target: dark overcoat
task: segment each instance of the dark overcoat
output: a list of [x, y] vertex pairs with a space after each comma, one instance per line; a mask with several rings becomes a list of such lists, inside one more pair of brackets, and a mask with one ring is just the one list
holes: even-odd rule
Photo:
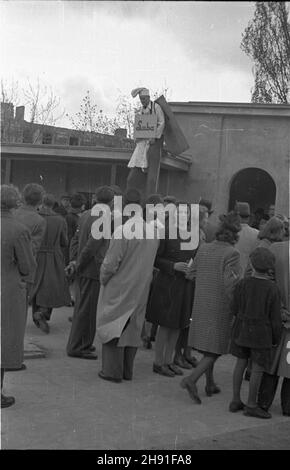
[[37, 256], [37, 267], [35, 279], [35, 283], [32, 290], [31, 296], [31, 300], [35, 299], [36, 305], [43, 307], [55, 308], [70, 304], [71, 300], [67, 281], [64, 270], [65, 266], [63, 248], [68, 245], [67, 230], [67, 226], [65, 220], [59, 215], [50, 209], [43, 208], [38, 212], [47, 221], [46, 229], [42, 243]]
[[154, 324], [170, 328], [178, 329], [182, 329], [189, 326], [192, 309], [194, 291], [192, 282], [186, 279], [184, 273], [174, 270], [174, 264], [178, 262], [187, 262], [195, 257], [196, 250], [181, 250], [181, 243], [184, 242], [179, 236], [175, 239], [169, 239], [168, 228], [167, 226], [165, 235], [165, 239], [161, 240], [154, 266], [160, 270], [153, 281], [151, 293], [147, 307], [146, 320]]
[[34, 270], [36, 265], [33, 255], [29, 231], [24, 225], [19, 222], [8, 212], [1, 212], [1, 368], [19, 368], [23, 361], [24, 337], [26, 321], [26, 284], [23, 279], [24, 276], [29, 276]]

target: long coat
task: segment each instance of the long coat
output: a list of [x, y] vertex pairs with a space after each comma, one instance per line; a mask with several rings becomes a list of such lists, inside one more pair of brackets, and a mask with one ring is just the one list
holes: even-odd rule
[[275, 279], [279, 288], [281, 295], [283, 305], [290, 313], [290, 302], [289, 269], [289, 241], [288, 240], [274, 243], [270, 246], [270, 252], [271, 250], [275, 257]]
[[[159, 239], [133, 239], [129, 240], [125, 238], [117, 239], [121, 232], [123, 227], [121, 225], [116, 231], [113, 236], [101, 268], [100, 276], [101, 286], [98, 303], [97, 312], [97, 333], [102, 343], [106, 343], [115, 338], [119, 338], [118, 346], [128, 346], [137, 347], [141, 345], [141, 333], [144, 320], [154, 262], [159, 243]], [[144, 230], [145, 224], [142, 218], [139, 223]]]
[[28, 229], [14, 218], [10, 212], [3, 212], [1, 215], [1, 368], [19, 368], [23, 361], [24, 337], [26, 321], [26, 283], [22, 280], [23, 276], [28, 276], [34, 270], [36, 266], [32, 251], [30, 236]]
[[63, 251], [62, 249], [68, 245], [67, 232], [67, 227], [64, 219], [49, 209], [42, 208], [39, 212], [41, 216], [45, 218], [47, 223], [43, 240], [37, 256], [37, 267], [35, 279], [35, 283], [32, 290], [31, 297], [32, 301], [35, 297], [36, 306], [55, 308], [70, 304], [71, 300], [67, 281], [65, 275], [64, 268], [65, 268]]
[[238, 251], [233, 246], [228, 243], [215, 240], [210, 243], [201, 245], [194, 260], [192, 272], [192, 277], [195, 277], [195, 294], [189, 334], [188, 344], [201, 352], [209, 352], [219, 354], [223, 354], [228, 353], [230, 342], [230, 333], [232, 318], [230, 311], [230, 305], [233, 288], [240, 278], [241, 274], [240, 255]]
[[[44, 218], [38, 213], [36, 208], [25, 204], [24, 204], [18, 208], [14, 211], [14, 215], [17, 220], [21, 223], [27, 227], [30, 234], [31, 239], [31, 243], [33, 254], [36, 257], [41, 245], [43, 237], [45, 232], [46, 226], [46, 222]], [[28, 294], [30, 294], [32, 286], [34, 282], [35, 278], [36, 264], [34, 270], [25, 279], [27, 286]]]
[[175, 239], [169, 239], [168, 228], [167, 226], [165, 237], [160, 243], [154, 266], [160, 270], [154, 280], [146, 314], [146, 320], [154, 324], [175, 329], [182, 329], [189, 326], [192, 309], [194, 289], [193, 289], [192, 282], [186, 279], [184, 273], [173, 270], [175, 262], [188, 262], [195, 257], [196, 250], [181, 250], [181, 243], [185, 241], [178, 237]]

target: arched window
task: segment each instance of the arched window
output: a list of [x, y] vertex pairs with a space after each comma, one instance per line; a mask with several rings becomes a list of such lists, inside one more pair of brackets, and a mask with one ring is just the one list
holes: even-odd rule
[[258, 208], [263, 208], [266, 212], [270, 205], [274, 205], [276, 197], [276, 186], [272, 177], [264, 170], [257, 168], [245, 168], [247, 169], [240, 170], [233, 178], [230, 189], [229, 206], [229, 211], [234, 208], [236, 201], [244, 202], [248, 202], [253, 213]]

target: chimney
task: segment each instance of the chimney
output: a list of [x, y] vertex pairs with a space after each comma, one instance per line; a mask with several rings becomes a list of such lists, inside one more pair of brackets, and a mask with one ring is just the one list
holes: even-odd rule
[[4, 120], [10, 120], [14, 118], [14, 108], [12, 103], [1, 102], [1, 119]]
[[115, 137], [122, 139], [126, 139], [127, 137], [127, 129], [125, 128], [117, 128], [114, 133]]
[[20, 106], [16, 107], [15, 115], [15, 119], [18, 121], [22, 121], [24, 120], [25, 106]]

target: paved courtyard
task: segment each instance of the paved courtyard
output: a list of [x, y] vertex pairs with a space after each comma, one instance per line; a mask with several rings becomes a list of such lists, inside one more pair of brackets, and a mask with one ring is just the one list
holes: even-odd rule
[[[216, 380], [222, 389], [222, 393], [211, 398], [205, 396], [203, 380], [199, 386], [202, 405], [194, 405], [188, 395], [179, 385], [180, 378], [168, 378], [152, 373], [153, 350], [138, 350], [135, 366], [135, 376], [133, 381], [116, 384], [102, 381], [97, 374], [100, 368], [100, 360], [92, 361], [66, 357], [65, 351], [70, 325], [68, 318], [73, 312], [69, 307], [53, 311], [50, 335], [45, 335], [32, 324], [30, 311], [26, 339], [46, 350], [46, 358], [26, 359], [27, 371], [7, 373], [5, 377], [4, 394], [16, 396], [16, 406], [2, 410], [1, 440], [3, 449], [125, 449], [290, 449], [290, 419], [281, 415], [278, 393], [272, 411], [273, 418], [267, 421], [245, 417], [242, 413], [234, 414], [228, 412], [228, 406], [231, 396], [231, 378], [234, 362], [231, 356], [221, 357], [216, 366]], [[243, 393], [246, 399], [248, 383], [245, 381]], [[96, 342], [97, 352], [101, 351], [100, 344]]]

